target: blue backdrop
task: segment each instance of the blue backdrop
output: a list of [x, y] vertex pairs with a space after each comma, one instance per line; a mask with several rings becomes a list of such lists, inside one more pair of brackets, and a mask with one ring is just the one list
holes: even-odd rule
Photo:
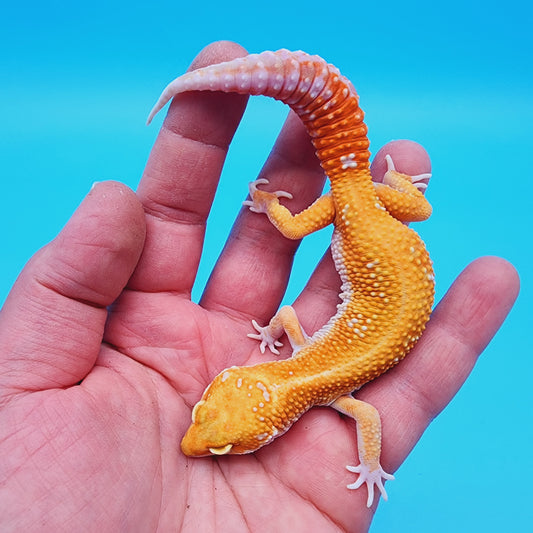
[[[366, 114], [373, 151], [392, 138], [411, 138], [425, 145], [432, 158], [434, 176], [428, 195], [435, 212], [429, 221], [417, 226], [431, 251], [437, 275], [437, 297], [441, 296], [462, 268], [479, 255], [498, 254], [513, 262], [522, 277], [522, 291], [513, 312], [454, 401], [431, 426], [397, 475], [397, 481], [387, 486], [391, 500], [380, 506], [371, 532], [420, 532], [523, 531], [533, 523], [530, 495], [532, 423], [531, 406], [533, 302], [531, 236], [532, 191], [532, 14], [531, 2], [469, 1], [346, 3], [342, 13], [328, 3], [292, 6], [287, 2], [202, 2], [199, 10], [190, 2], [91, 1], [74, 3], [29, 1], [2, 6], [0, 26], [0, 160], [3, 232], [0, 267], [0, 303], [30, 255], [55, 236], [95, 180], [119, 179], [135, 189], [162, 117], [150, 129], [144, 126], [146, 115], [165, 83], [185, 70], [196, 53], [209, 42], [220, 39], [235, 40], [253, 52], [284, 47], [318, 53], [339, 67], [356, 85]], [[277, 103], [258, 97], [252, 101], [231, 150], [213, 212], [195, 295], [198, 297], [244, 195], [247, 180], [258, 173], [287, 111]], [[328, 233], [311, 237], [300, 251], [286, 301], [295, 297], [328, 242]]]

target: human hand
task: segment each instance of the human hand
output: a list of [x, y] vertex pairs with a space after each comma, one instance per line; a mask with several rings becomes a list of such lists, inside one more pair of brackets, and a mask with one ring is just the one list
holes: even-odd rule
[[[179, 441], [190, 423], [191, 409], [210, 380], [223, 368], [266, 360], [255, 342], [247, 338], [253, 319], [265, 324], [275, 312], [284, 292], [297, 244], [282, 237], [266, 218], [242, 209], [198, 306], [189, 299], [200, 257], [206, 221], [226, 152], [247, 98], [216, 93], [190, 93], [176, 98], [154, 147], [137, 195], [118, 183], [97, 184], [58, 237], [31, 260], [16, 283], [0, 316], [0, 522], [2, 531], [36, 530], [133, 531], [262, 531], [308, 531], [363, 531], [369, 526], [375, 506], [367, 510], [365, 489], [350, 491], [344, 488], [354, 477], [343, 468], [356, 457], [354, 424], [327, 408], [317, 408], [304, 415], [287, 434], [252, 455], [195, 459], [181, 455]], [[379, 409], [383, 426], [382, 464], [386, 471], [396, 471], [433, 417], [449, 402], [511, 307], [519, 286], [514, 268], [499, 258], [482, 258], [467, 267], [437, 307], [420, 342], [401, 364], [356, 394]], [[323, 176], [301, 123], [291, 114], [260, 177], [268, 177], [273, 189], [289, 190], [294, 196], [289, 207], [297, 212], [312, 202], [323, 186]], [[338, 301], [339, 281], [328, 252], [294, 306], [306, 330], [311, 333], [329, 319]], [[413, 175], [429, 171], [425, 154], [407, 142], [387, 147], [399, 170]], [[194, 62], [195, 67], [244, 54], [238, 46], [220, 42], [205, 49]], [[383, 150], [373, 165], [377, 180], [385, 170]], [[235, 194], [245, 194], [247, 180], [235, 183]]]

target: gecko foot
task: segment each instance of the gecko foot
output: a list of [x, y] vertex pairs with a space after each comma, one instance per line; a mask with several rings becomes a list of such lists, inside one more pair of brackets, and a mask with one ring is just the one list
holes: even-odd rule
[[269, 183], [269, 180], [264, 178], [260, 178], [249, 183], [249, 193], [251, 200], [247, 200], [243, 202], [243, 205], [248, 206], [252, 212], [259, 213], [266, 213], [267, 201], [279, 198], [284, 198], [291, 199], [293, 198], [292, 194], [280, 190], [271, 192], [262, 191], [256, 187], [259, 185], [264, 185]]
[[272, 334], [269, 326], [263, 327], [259, 326], [255, 320], [252, 320], [252, 324], [258, 333], [251, 333], [247, 335], [250, 338], [261, 341], [260, 348], [261, 353], [264, 353], [267, 346], [271, 352], [277, 355], [280, 353], [276, 348], [284, 345], [276, 339]]
[[357, 466], [346, 466], [348, 471], [360, 474], [358, 478], [354, 483], [347, 485], [347, 488], [352, 489], [356, 489], [360, 487], [366, 482], [368, 492], [367, 507], [372, 505], [374, 497], [374, 485], [377, 486], [384, 500], [387, 501], [387, 494], [383, 484], [383, 480], [393, 480], [394, 476], [385, 472], [381, 466], [371, 472], [365, 464], [361, 464]]
[[[431, 177], [431, 173], [424, 173], [412, 176], [410, 175], [399, 173], [406, 177], [408, 177], [413, 185], [422, 192], [428, 187], [428, 182]], [[394, 163], [391, 156], [388, 153], [385, 157], [387, 165], [387, 172], [393, 171], [398, 172], [395, 167]], [[384, 178], [384, 183], [386, 183], [386, 178]]]

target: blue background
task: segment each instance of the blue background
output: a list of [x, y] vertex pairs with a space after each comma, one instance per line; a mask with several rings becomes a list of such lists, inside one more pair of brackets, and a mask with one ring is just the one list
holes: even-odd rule
[[[76, 2], [31, 2], [3, 5], [0, 26], [0, 159], [3, 237], [0, 266], [0, 303], [30, 255], [56, 235], [95, 180], [118, 179], [135, 188], [163, 117], [148, 129], [143, 125], [148, 112], [165, 83], [185, 70], [199, 49], [217, 39], [233, 39], [253, 52], [284, 47], [318, 53], [339, 67], [356, 85], [366, 114], [373, 151], [392, 138], [411, 138], [424, 144], [432, 158], [434, 176], [428, 195], [435, 209], [430, 221], [416, 226], [431, 250], [437, 275], [439, 298], [462, 268], [479, 255], [496, 254], [511, 260], [522, 277], [522, 292], [512, 313], [453, 402], [431, 426], [388, 488], [390, 501], [380, 505], [372, 532], [521, 531], [531, 526], [532, 425], [531, 410], [533, 302], [531, 237], [532, 191], [532, 3], [480, 1], [345, 3], [343, 12], [329, 2], [292, 6], [287, 1], [215, 3], [171, 2]], [[254, 98], [233, 144], [213, 212], [196, 292], [197, 298], [243, 197], [247, 181], [259, 171], [287, 111], [277, 102]], [[314, 261], [327, 246], [328, 233], [310, 238], [300, 252], [287, 300], [292, 300], [303, 285]]]

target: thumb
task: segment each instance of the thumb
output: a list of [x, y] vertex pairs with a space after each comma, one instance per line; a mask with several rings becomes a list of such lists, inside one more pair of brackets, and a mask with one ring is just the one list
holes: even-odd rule
[[17, 392], [69, 386], [79, 381], [89, 372], [98, 356], [109, 305], [117, 298], [134, 270], [144, 244], [145, 226], [143, 209], [135, 194], [124, 185], [114, 182], [104, 182], [95, 186], [57, 237], [34, 256], [23, 270], [10, 293], [0, 314], [0, 396], [5, 397]]

